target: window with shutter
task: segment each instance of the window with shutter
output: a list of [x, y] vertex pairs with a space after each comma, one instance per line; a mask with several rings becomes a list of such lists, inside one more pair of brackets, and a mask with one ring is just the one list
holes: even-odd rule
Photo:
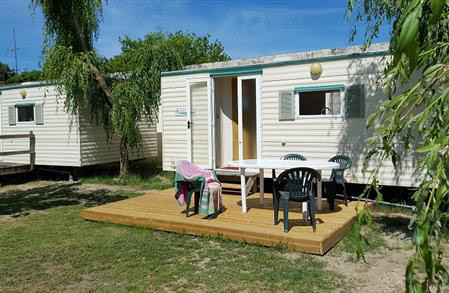
[[327, 116], [331, 115], [335, 116], [341, 114], [341, 90], [317, 90], [315, 91], [309, 91], [299, 92], [297, 96], [298, 102], [298, 116], [317, 116], [315, 115]]
[[16, 104], [17, 114], [17, 122], [20, 123], [24, 122], [26, 123], [35, 121], [35, 117], [34, 108], [35, 108], [34, 104], [18, 104], [17, 106]]
[[364, 118], [365, 114], [365, 97], [364, 88], [363, 84], [356, 84], [349, 86], [346, 90], [345, 100], [346, 108], [346, 118]]
[[279, 121], [290, 121], [295, 119], [295, 98], [294, 91], [280, 91], [279, 94]]

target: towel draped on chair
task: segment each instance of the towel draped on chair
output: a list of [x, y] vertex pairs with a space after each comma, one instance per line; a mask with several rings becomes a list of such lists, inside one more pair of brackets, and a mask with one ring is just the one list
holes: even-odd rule
[[201, 192], [198, 214], [207, 216], [211, 215], [221, 210], [223, 206], [222, 203], [222, 189], [221, 185], [213, 171], [203, 169], [186, 160], [182, 160], [177, 163], [175, 179], [175, 191], [176, 189], [175, 197], [179, 205], [184, 206], [188, 188], [200, 188]]

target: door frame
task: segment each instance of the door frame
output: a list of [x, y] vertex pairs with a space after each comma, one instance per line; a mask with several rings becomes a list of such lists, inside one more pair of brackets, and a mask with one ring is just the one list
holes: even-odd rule
[[261, 75], [260, 74], [256, 75], [249, 75], [237, 76], [237, 89], [238, 111], [238, 139], [239, 155], [239, 159], [242, 160], [243, 158], [243, 108], [242, 85], [242, 81], [245, 80], [255, 79], [255, 83], [256, 103], [256, 149], [256, 158], [261, 160], [262, 156], [262, 140], [261, 117]]
[[214, 128], [214, 124], [213, 119], [214, 115], [213, 86], [213, 79], [209, 77], [204, 78], [190, 78], [186, 79], [186, 95], [187, 99], [186, 104], [187, 105], [186, 110], [187, 144], [187, 152], [188, 160], [192, 162], [192, 132], [191, 134], [192, 127], [187, 127], [188, 123], [192, 124], [191, 101], [191, 94], [190, 85], [197, 83], [206, 82], [207, 86], [208, 120], [208, 166], [200, 165], [200, 167], [204, 168], [211, 169], [215, 168], [215, 162], [214, 149], [213, 145], [214, 141], [213, 134], [215, 133]]

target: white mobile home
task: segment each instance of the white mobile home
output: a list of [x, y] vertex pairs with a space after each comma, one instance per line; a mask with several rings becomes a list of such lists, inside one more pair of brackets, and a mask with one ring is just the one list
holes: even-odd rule
[[[54, 86], [47, 86], [40, 82], [31, 82], [0, 87], [1, 110], [0, 115], [0, 134], [4, 135], [21, 134], [33, 131], [35, 138], [36, 165], [75, 167], [79, 167], [116, 162], [119, 162], [119, 150], [118, 143], [108, 143], [103, 128], [90, 120], [90, 113], [81, 111], [79, 115], [68, 114], [64, 109], [64, 96], [59, 96]], [[141, 128], [143, 139], [141, 149], [131, 156], [133, 159], [144, 158], [155, 159], [158, 155], [158, 147], [156, 127], [156, 122], [150, 124], [141, 122]], [[3, 152], [20, 150], [28, 148], [28, 140], [2, 139], [0, 143], [0, 147]], [[29, 155], [17, 155], [0, 158], [5, 162], [22, 163], [29, 162]]]
[[[371, 134], [365, 127], [366, 117], [375, 110], [378, 102], [386, 96], [378, 87], [378, 78], [383, 71], [388, 53], [388, 44], [375, 44], [363, 52], [360, 47], [326, 50], [189, 66], [184, 70], [162, 73], [161, 81], [162, 133], [162, 157], [164, 170], [174, 170], [176, 161], [186, 158], [203, 167], [217, 169], [225, 167], [229, 161], [239, 159], [277, 159], [286, 153], [299, 153], [310, 159], [326, 160], [337, 154], [345, 154], [352, 158], [353, 166], [345, 176], [350, 183], [368, 183], [369, 173], [362, 172], [362, 165], [367, 149], [365, 141]], [[413, 165], [414, 158], [410, 156], [403, 160], [399, 171], [395, 170], [390, 162], [382, 166], [379, 183], [385, 185], [414, 186]]]

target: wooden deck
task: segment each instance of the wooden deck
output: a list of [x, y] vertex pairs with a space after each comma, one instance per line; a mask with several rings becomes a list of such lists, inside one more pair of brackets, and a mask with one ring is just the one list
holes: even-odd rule
[[24, 164], [5, 162], [0, 162], [0, 175], [7, 175], [20, 173], [24, 173], [32, 171], [32, 167], [28, 164]]
[[[247, 215], [242, 213], [240, 196], [224, 194], [225, 211], [212, 219], [207, 219], [200, 215], [193, 215], [186, 219], [183, 209], [179, 207], [173, 196], [173, 188], [128, 199], [83, 210], [82, 217], [86, 220], [91, 220], [151, 228], [159, 230], [197, 235], [220, 236], [230, 239], [269, 246], [285, 245], [290, 249], [316, 254], [323, 255], [339, 241], [344, 237], [345, 233], [352, 225], [356, 216], [355, 207], [358, 202], [350, 202], [346, 207], [342, 201], [336, 202], [335, 211], [328, 211], [327, 201], [323, 199], [323, 210], [317, 214], [317, 230], [314, 234], [309, 223], [299, 220], [301, 216], [299, 205], [293, 205], [289, 212], [291, 229], [288, 233], [284, 233], [282, 220], [276, 227], [273, 223], [273, 215], [271, 194], [265, 194], [265, 205], [259, 205], [259, 194], [256, 193], [247, 197], [248, 211]], [[282, 210], [280, 212], [280, 219], [282, 219]]]

